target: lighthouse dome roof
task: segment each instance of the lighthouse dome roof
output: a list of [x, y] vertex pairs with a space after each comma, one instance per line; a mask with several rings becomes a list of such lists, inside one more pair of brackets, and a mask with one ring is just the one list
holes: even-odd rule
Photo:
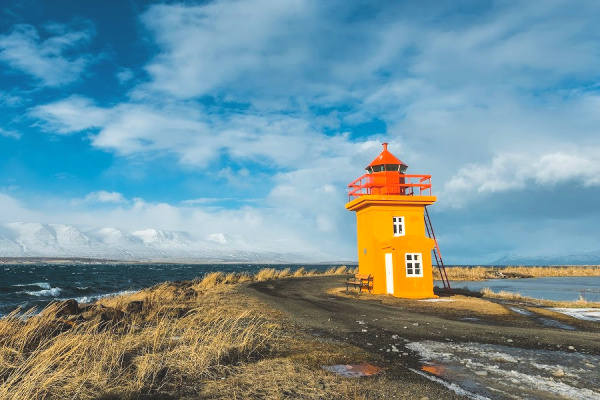
[[367, 168], [380, 165], [389, 164], [401, 165], [407, 167], [408, 166], [388, 151], [387, 148], [388, 143], [383, 143], [383, 151], [371, 162]]

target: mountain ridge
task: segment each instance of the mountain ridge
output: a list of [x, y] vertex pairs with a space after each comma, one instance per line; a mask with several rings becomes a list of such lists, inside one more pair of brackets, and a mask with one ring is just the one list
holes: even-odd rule
[[241, 240], [235, 239], [224, 233], [214, 233], [201, 240], [197, 239], [187, 232], [179, 231], [160, 230], [152, 228], [130, 232], [121, 229], [109, 227], [82, 229], [71, 225], [24, 222], [0, 223], [0, 258], [74, 258], [107, 259], [118, 261], [177, 262], [262, 262], [303, 263], [318, 262], [332, 258], [321, 252], [308, 253], [271, 251], [254, 251]]

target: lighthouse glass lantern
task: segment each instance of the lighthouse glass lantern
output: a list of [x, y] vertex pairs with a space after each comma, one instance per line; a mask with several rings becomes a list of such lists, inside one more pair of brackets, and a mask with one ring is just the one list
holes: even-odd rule
[[425, 207], [436, 202], [436, 197], [431, 195], [431, 175], [406, 175], [408, 166], [389, 152], [387, 148], [387, 143], [383, 143], [383, 151], [366, 168], [367, 173], [348, 185], [349, 191], [349, 201], [346, 205], [346, 209], [356, 212], [359, 273], [373, 276], [373, 294], [390, 294], [397, 297], [414, 298], [426, 298], [433, 297], [432, 250], [436, 244], [434, 240], [427, 235], [425, 224]]

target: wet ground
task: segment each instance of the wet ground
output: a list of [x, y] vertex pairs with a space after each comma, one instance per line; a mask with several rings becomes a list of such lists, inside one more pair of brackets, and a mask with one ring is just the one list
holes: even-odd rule
[[298, 278], [254, 283], [242, 290], [286, 313], [294, 327], [326, 340], [342, 341], [361, 347], [384, 360], [385, 373], [397, 377], [399, 384], [404, 380], [421, 382], [426, 389], [430, 399], [443, 398], [503, 399], [507, 398], [548, 399], [600, 399], [600, 323], [578, 319], [552, 310], [511, 302], [496, 303], [481, 299], [453, 296], [436, 302], [398, 299], [389, 296], [349, 293], [342, 289], [345, 278], [340, 276]]

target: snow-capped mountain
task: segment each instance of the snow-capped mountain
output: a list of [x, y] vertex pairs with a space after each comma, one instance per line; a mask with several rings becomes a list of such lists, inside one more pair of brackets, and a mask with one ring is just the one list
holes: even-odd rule
[[93, 258], [132, 261], [171, 261], [226, 262], [314, 262], [326, 260], [327, 256], [322, 254], [314, 255], [275, 252], [253, 251], [240, 240], [223, 233], [210, 234], [203, 240], [196, 240], [190, 233], [150, 229], [128, 232], [119, 229], [106, 227], [102, 228], [82, 229], [73, 226], [57, 224], [25, 223], [18, 222], [0, 225], [0, 257], [36, 257]]
[[522, 265], [526, 266], [545, 265], [600, 265], [600, 251], [595, 251], [593, 252], [587, 252], [576, 254], [553, 255], [537, 256], [529, 256], [514, 254], [505, 256], [489, 264], [492, 265]]

